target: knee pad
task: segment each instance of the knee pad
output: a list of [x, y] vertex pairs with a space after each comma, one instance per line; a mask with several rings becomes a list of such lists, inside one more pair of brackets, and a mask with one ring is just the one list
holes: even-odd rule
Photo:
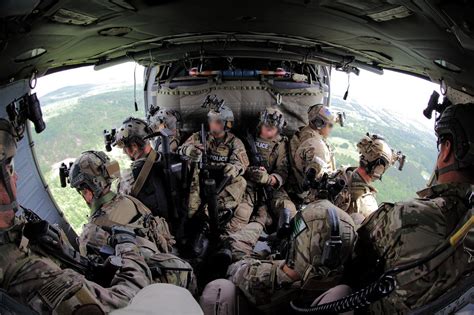
[[202, 295], [200, 299], [200, 305], [205, 315], [238, 315], [237, 308], [237, 294], [238, 290], [236, 286], [230, 281], [225, 279], [217, 279], [207, 284], [203, 291]]

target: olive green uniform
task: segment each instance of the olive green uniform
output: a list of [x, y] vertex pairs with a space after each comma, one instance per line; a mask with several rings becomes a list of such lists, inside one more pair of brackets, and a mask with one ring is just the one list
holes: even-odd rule
[[88, 308], [87, 312], [91, 312], [91, 305], [95, 305], [105, 313], [126, 306], [131, 298], [141, 289], [150, 284], [151, 278], [150, 272], [136, 245], [130, 243], [117, 245], [114, 253], [122, 258], [122, 265], [113, 278], [109, 287], [105, 288], [85, 279], [84, 276], [70, 269], [61, 269], [50, 259], [34, 254], [30, 249], [26, 238], [22, 236], [22, 231], [25, 221], [21, 217], [15, 219], [14, 225], [7, 230], [1, 231], [0, 254], [0, 286], [13, 298], [34, 310], [39, 314], [71, 314], [80, 307]]
[[[250, 258], [246, 258], [229, 266], [228, 273], [231, 281], [240, 288], [249, 301], [259, 308], [269, 310], [281, 304], [288, 304], [290, 297], [301, 288], [323, 290], [332, 286], [341, 277], [344, 261], [351, 255], [356, 236], [354, 223], [349, 215], [326, 200], [319, 200], [310, 204], [295, 216], [286, 260], [272, 261], [263, 261]], [[343, 243], [339, 257], [341, 261], [336, 265], [329, 267], [321, 263], [325, 242], [331, 238], [332, 234], [331, 228], [336, 223], [339, 228], [339, 234], [342, 238]], [[282, 269], [285, 264], [298, 275], [298, 279], [293, 279]], [[337, 222], [330, 223], [329, 208], [337, 214]]]
[[[247, 183], [243, 176], [249, 164], [249, 162], [244, 145], [236, 136], [229, 132], [225, 132], [225, 136], [222, 139], [214, 137], [211, 133], [207, 133], [207, 154], [209, 166], [220, 166], [224, 167], [228, 163], [235, 167], [237, 174], [224, 188], [218, 196], [218, 205], [220, 209], [235, 209], [234, 215], [227, 227], [228, 231], [235, 231], [247, 223], [252, 212], [245, 208], [236, 208], [241, 202], [244, 195]], [[190, 189], [189, 202], [189, 217], [193, 216], [201, 205], [199, 175], [199, 171], [196, 167]], [[187, 147], [201, 144], [200, 133], [195, 133], [188, 138], [178, 151], [182, 154], [186, 151]]]
[[[363, 285], [377, 277], [377, 272], [382, 272], [399, 265], [412, 262], [420, 258], [429, 256], [473, 215], [473, 211], [469, 205], [469, 198], [472, 193], [472, 186], [468, 184], [440, 184], [419, 192], [419, 198], [406, 202], [399, 202], [394, 204], [386, 203], [382, 204], [379, 209], [370, 216], [358, 230], [359, 238], [355, 251], [357, 258], [353, 263], [355, 283], [359, 285]], [[447, 251], [426, 263], [396, 275], [397, 287], [395, 291], [387, 297], [371, 306], [371, 312], [377, 314], [388, 314], [403, 313], [439, 299], [443, 294], [454, 289], [460, 281], [474, 272], [474, 231], [472, 227], [461, 244], [453, 252]]]

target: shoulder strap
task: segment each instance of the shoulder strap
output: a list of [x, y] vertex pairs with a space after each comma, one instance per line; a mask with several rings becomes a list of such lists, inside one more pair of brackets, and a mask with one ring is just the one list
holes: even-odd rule
[[135, 197], [136, 197], [141, 190], [155, 162], [157, 154], [154, 150], [151, 150], [138, 176], [132, 187], [131, 191], [131, 195]]
[[140, 214], [144, 216], [152, 213], [151, 212], [141, 201], [140, 201], [134, 197], [129, 195], [124, 195], [124, 197], [128, 199], [134, 203], [136, 209]]

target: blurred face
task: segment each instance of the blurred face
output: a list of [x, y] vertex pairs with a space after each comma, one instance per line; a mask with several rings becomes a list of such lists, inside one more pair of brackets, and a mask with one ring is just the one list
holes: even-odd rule
[[[0, 212], [0, 228], [7, 228], [12, 226], [14, 221], [15, 214], [13, 209], [10, 211], [4, 211]], [[10, 178], [10, 183], [13, 195], [16, 200], [17, 193], [17, 185], [16, 185], [18, 177], [17, 176], [13, 169], [13, 163], [7, 167], [7, 172], [9, 172]], [[0, 181], [0, 204], [4, 205], [8, 205], [12, 202], [5, 187], [4, 183]]]
[[328, 138], [330, 135], [333, 129], [333, 126], [335, 126], [331, 123], [327, 123], [324, 127], [320, 129], [320, 133], [324, 138]]
[[380, 161], [378, 164], [373, 167], [371, 176], [373, 180], [376, 180], [381, 179], [385, 171], [385, 166], [386, 162], [384, 161]]
[[138, 145], [134, 143], [129, 146], [124, 147], [123, 150], [124, 154], [125, 154], [133, 161], [134, 161], [140, 158], [145, 154], [146, 154], [150, 153], [151, 147], [149, 143], [146, 144], [144, 150], [140, 149]]
[[89, 204], [93, 201], [94, 197], [93, 193], [90, 189], [86, 188], [79, 190], [79, 192], [83, 198], [86, 202], [88, 204]]
[[266, 140], [270, 140], [275, 138], [278, 134], [278, 128], [274, 126], [266, 125], [262, 125], [260, 129], [260, 137]]
[[213, 136], [217, 136], [217, 137], [225, 135], [224, 134], [224, 122], [220, 120], [210, 120], [209, 123], [209, 130]]

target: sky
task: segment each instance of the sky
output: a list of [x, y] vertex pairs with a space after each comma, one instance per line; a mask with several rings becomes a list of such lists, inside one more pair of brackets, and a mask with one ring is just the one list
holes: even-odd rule
[[[432, 129], [433, 121], [429, 121], [422, 115], [422, 111], [425, 107], [433, 90], [439, 91], [439, 85], [419, 78], [391, 71], [385, 71], [383, 75], [378, 75], [361, 69], [359, 77], [354, 74], [350, 74], [350, 87], [348, 101], [354, 100], [361, 104], [397, 112]], [[39, 97], [62, 87], [89, 83], [96, 84], [133, 84], [133, 75], [136, 70], [137, 85], [142, 83], [144, 68], [131, 62], [122, 64], [96, 71], [90, 66], [56, 73], [40, 78], [35, 90]], [[332, 71], [331, 88], [332, 95], [343, 96], [347, 88], [347, 74], [339, 71]]]
[[[434, 122], [434, 118], [430, 121], [421, 113], [426, 107], [433, 90], [435, 90], [439, 93], [439, 85], [420, 78], [392, 71], [384, 71], [383, 75], [376, 74], [361, 69], [359, 76], [352, 74], [350, 76], [350, 87], [347, 101], [354, 100], [361, 104], [382, 109], [389, 109], [431, 128], [433, 127]], [[332, 95], [336, 95], [343, 96], [348, 86], [348, 77], [346, 73], [336, 71], [332, 71], [331, 82], [331, 91]]]

